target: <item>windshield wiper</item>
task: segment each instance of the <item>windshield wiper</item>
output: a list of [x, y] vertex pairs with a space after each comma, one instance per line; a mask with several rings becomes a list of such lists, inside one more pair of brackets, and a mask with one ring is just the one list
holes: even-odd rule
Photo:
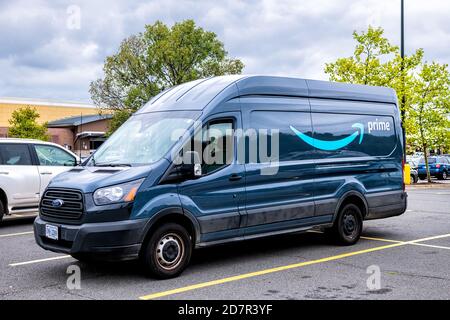
[[98, 167], [132, 167], [132, 165], [131, 164], [121, 163], [96, 163], [95, 166]]

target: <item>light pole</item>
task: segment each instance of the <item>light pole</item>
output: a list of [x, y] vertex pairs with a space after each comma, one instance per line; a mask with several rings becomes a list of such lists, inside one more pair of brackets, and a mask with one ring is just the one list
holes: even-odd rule
[[403, 60], [404, 56], [404, 0], [401, 0], [401, 57]]
[[406, 132], [404, 123], [405, 119], [405, 103], [406, 105], [405, 89], [404, 58], [404, 0], [401, 0], [401, 43], [400, 47], [401, 63], [401, 68], [402, 86], [401, 109], [402, 131], [403, 135], [404, 155], [404, 160], [406, 163]]

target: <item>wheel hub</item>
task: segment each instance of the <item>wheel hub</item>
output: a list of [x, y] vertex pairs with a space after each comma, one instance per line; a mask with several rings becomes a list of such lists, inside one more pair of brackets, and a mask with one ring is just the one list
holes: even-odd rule
[[351, 214], [345, 214], [343, 218], [343, 222], [344, 230], [345, 234], [350, 235], [355, 231], [356, 227], [356, 221], [355, 217]]
[[174, 234], [167, 234], [160, 239], [156, 248], [156, 256], [158, 264], [163, 268], [167, 270], [173, 269], [177, 267], [181, 260], [184, 249], [183, 243], [181, 239], [178, 235]]
[[173, 262], [176, 258], [178, 256], [179, 250], [179, 245], [174, 241], [168, 241], [164, 246], [162, 250], [162, 254], [165, 260], [169, 262]]

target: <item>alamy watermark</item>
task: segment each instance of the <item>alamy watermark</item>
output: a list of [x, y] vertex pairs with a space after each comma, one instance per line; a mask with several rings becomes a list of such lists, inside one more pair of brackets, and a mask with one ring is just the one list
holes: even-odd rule
[[[218, 165], [229, 164], [234, 161], [236, 152], [236, 158], [238, 163], [258, 163], [262, 164], [260, 170], [262, 175], [276, 175], [279, 169], [279, 129], [249, 129], [245, 131], [241, 129], [230, 129], [222, 130], [215, 128], [204, 128], [201, 122], [196, 121], [194, 125], [194, 138], [184, 145], [181, 151], [174, 149], [172, 153], [172, 157], [173, 163], [177, 165], [186, 164], [195, 164]], [[171, 137], [172, 141], [178, 141], [180, 137], [188, 134], [188, 130], [182, 129], [173, 130]]]
[[80, 30], [81, 28], [81, 10], [80, 6], [76, 5], [71, 5], [67, 7], [66, 11], [67, 15], [66, 26], [69, 30]]
[[77, 265], [69, 265], [65, 273], [69, 275], [66, 282], [66, 285], [69, 290], [80, 290], [81, 288], [81, 270], [79, 266]]
[[379, 266], [377, 265], [372, 265], [368, 267], [367, 266], [366, 273], [371, 275], [366, 279], [366, 283], [367, 287], [370, 290], [380, 290], [381, 288], [381, 270]]

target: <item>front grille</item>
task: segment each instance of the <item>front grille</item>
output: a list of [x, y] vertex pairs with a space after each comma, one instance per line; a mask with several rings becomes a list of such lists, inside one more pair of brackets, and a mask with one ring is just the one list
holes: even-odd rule
[[[63, 189], [49, 188], [45, 192], [42, 198], [40, 208], [41, 215], [53, 218], [65, 219], [70, 220], [79, 220], [83, 213], [84, 204], [83, 201], [83, 195], [80, 191], [67, 189]], [[63, 204], [59, 207], [55, 207], [52, 202], [57, 199], [63, 200]]]

